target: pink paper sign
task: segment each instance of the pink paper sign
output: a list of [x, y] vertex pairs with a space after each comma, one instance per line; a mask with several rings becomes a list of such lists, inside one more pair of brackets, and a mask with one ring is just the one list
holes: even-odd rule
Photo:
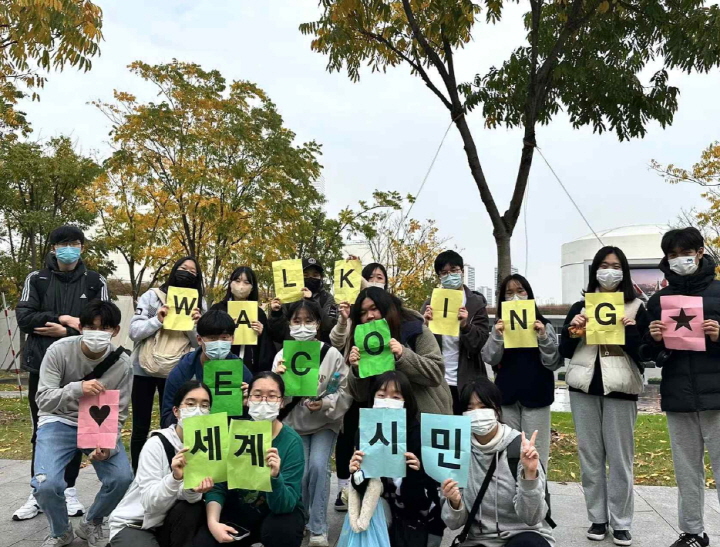
[[98, 395], [81, 397], [79, 401], [78, 432], [77, 448], [94, 449], [98, 448], [112, 449], [116, 447], [118, 438], [119, 428], [118, 416], [119, 412], [119, 390], [108, 390]]
[[688, 296], [661, 296], [661, 320], [666, 327], [663, 336], [665, 347], [669, 349], [696, 351], [706, 351], [706, 341], [702, 326], [704, 321], [703, 302], [702, 297]]

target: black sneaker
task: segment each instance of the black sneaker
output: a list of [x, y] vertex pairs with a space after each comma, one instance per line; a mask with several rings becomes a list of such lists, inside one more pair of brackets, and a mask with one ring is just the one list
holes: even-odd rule
[[594, 522], [588, 530], [586, 536], [589, 539], [595, 541], [603, 541], [607, 535], [608, 529], [608, 524], [606, 523], [598, 524]]
[[675, 543], [670, 547], [708, 547], [710, 543], [709, 538], [704, 532], [702, 536], [695, 534], [691, 534], [683, 533]]
[[628, 546], [632, 545], [632, 539], [631, 535], [628, 530], [613, 530], [613, 540], [615, 545]]
[[343, 491], [341, 490], [338, 494], [336, 500], [334, 504], [334, 507], [335, 511], [340, 512], [347, 512], [348, 508], [347, 504], [343, 499]]

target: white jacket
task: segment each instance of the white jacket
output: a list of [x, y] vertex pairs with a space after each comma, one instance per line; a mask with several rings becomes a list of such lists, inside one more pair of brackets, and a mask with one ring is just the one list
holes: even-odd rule
[[[183, 490], [183, 481], [174, 480], [163, 444], [159, 438], [150, 437], [141, 451], [137, 473], [134, 480], [123, 498], [109, 517], [110, 539], [129, 524], [141, 525], [143, 529], [151, 529], [162, 525], [166, 515], [177, 501], [184, 500], [190, 503], [200, 502], [203, 495], [190, 490]], [[159, 430], [159, 433], [166, 437], [177, 451], [184, 447], [175, 430], [175, 424], [168, 428]]]
[[[636, 395], [642, 393], [644, 384], [642, 375], [630, 356], [625, 353], [621, 346], [611, 345], [587, 345], [585, 336], [580, 341], [567, 368], [566, 381], [569, 386], [587, 393], [591, 384], [598, 355], [601, 368], [604, 390], [605, 395], [614, 392]], [[643, 304], [638, 298], [629, 303], [625, 303], [625, 317], [635, 319], [637, 312]], [[580, 313], [585, 313], [584, 307]]]

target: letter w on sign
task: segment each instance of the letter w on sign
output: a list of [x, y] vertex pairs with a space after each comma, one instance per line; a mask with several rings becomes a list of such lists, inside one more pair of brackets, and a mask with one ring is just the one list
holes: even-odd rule
[[196, 289], [181, 288], [170, 286], [168, 290], [167, 299], [168, 313], [163, 323], [163, 329], [167, 330], [182, 331], [190, 331], [194, 329], [194, 323], [192, 319], [192, 310], [199, 307], [198, 303], [200, 298]]
[[585, 313], [588, 318], [586, 333], [586, 344], [591, 345], [625, 345], [625, 327], [621, 321], [625, 313], [624, 300], [624, 294], [620, 291], [610, 293], [594, 293], [585, 295], [586, 303], [586, 309]]
[[361, 275], [362, 265], [360, 261], [354, 261], [340, 260], [335, 262], [334, 279], [334, 293], [335, 301], [339, 303], [344, 302], [354, 303], [360, 293], [361, 285]]

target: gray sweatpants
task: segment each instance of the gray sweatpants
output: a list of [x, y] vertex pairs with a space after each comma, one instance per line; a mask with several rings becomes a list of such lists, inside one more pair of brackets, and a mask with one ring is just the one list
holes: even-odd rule
[[[705, 483], [704, 451], [707, 447], [715, 476], [720, 477], [720, 411], [704, 411], [684, 413], [668, 412], [666, 413], [671, 442], [675, 475], [678, 487], [678, 501], [679, 527], [682, 532], [692, 534], [702, 534], [704, 530], [704, 505]], [[718, 494], [720, 500], [720, 490]]]
[[524, 432], [528, 439], [532, 436], [533, 432], [537, 429], [536, 447], [545, 470], [548, 471], [548, 462], [550, 451], [550, 442], [551, 414], [550, 407], [530, 408], [522, 406], [519, 402], [512, 405], [506, 405], [502, 406], [503, 423], [518, 431]]
[[[613, 530], [630, 530], [632, 524], [634, 509], [633, 471], [634, 449], [634, 431], [637, 414], [637, 402], [570, 391], [570, 404], [576, 431], [584, 494], [589, 520], [593, 523], [609, 523]], [[606, 463], [609, 468], [609, 474], [606, 470]]]

